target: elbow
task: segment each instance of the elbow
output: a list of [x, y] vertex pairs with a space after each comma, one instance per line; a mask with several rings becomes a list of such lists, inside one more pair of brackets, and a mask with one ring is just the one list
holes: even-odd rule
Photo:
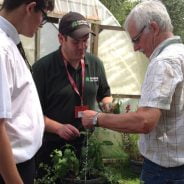
[[145, 120], [143, 123], [142, 129], [141, 133], [147, 134], [151, 132], [155, 127], [154, 125], [156, 125], [154, 123], [150, 122], [149, 122]]
[[160, 109], [152, 108], [143, 108], [139, 110], [137, 114], [139, 115], [137, 116], [139, 119], [140, 124], [139, 124], [141, 128], [140, 129], [140, 133], [148, 134], [149, 133], [153, 131], [157, 125], [159, 121], [161, 114], [161, 113]]

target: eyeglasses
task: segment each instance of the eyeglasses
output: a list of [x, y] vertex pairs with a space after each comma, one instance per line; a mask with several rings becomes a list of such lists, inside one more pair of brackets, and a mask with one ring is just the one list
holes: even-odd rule
[[48, 17], [44, 10], [41, 8], [39, 8], [42, 13], [42, 17], [43, 17], [41, 24], [42, 27], [46, 22], [47, 24], [48, 18]]
[[132, 38], [132, 42], [135, 44], [138, 43], [141, 37], [143, 32], [146, 27], [146, 25], [144, 25], [144, 26], [141, 30], [136, 36]]
[[[46, 23], [49, 21], [49, 17], [48, 17], [46, 12], [45, 14], [45, 11], [41, 8], [38, 9], [42, 12], [42, 16], [43, 18], [41, 23], [40, 26], [41, 27]], [[54, 28], [58, 31], [58, 29], [54, 23], [50, 22], [48, 23], [51, 23]]]

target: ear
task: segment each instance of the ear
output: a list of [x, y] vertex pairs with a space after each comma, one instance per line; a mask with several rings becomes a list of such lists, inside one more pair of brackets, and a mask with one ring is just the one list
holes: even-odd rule
[[35, 12], [36, 2], [32, 2], [26, 5], [26, 12], [29, 14], [33, 12], [34, 10]]
[[60, 33], [59, 32], [58, 37], [60, 44], [62, 44], [65, 39], [66, 41], [66, 37]]
[[149, 24], [149, 28], [151, 32], [152, 31], [154, 35], [156, 35], [157, 36], [160, 32], [160, 28], [157, 22], [153, 21]]

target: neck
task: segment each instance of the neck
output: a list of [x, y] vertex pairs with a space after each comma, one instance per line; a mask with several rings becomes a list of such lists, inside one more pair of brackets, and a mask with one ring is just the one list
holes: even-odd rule
[[3, 8], [0, 12], [0, 15], [10, 22], [16, 29], [19, 34], [21, 31], [21, 26], [22, 28], [24, 14], [21, 8], [17, 8], [17, 9], [10, 11], [4, 10]]
[[80, 65], [80, 60], [76, 60], [78, 61], [74, 60], [76, 61], [72, 60], [74, 61], [70, 60], [66, 60], [73, 68], [77, 69]]
[[159, 37], [157, 40], [158, 40], [157, 46], [158, 45], [165, 40], [174, 36], [172, 32], [163, 32]]
[[78, 59], [78, 60], [70, 58], [61, 48], [61, 51], [65, 61], [70, 64], [73, 68], [77, 69], [80, 65], [81, 60]]

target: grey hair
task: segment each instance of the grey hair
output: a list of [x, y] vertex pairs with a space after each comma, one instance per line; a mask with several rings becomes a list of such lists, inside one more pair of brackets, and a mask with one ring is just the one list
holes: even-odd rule
[[155, 21], [159, 26], [162, 32], [166, 31], [171, 32], [173, 31], [173, 24], [172, 26], [171, 20], [166, 8], [162, 2], [154, 0], [146, 0], [148, 1], [144, 1], [136, 5], [131, 11], [125, 20], [124, 27], [126, 31], [128, 29], [128, 25], [130, 21], [134, 21], [137, 29], [140, 29], [146, 25], [149, 25], [150, 22]]

